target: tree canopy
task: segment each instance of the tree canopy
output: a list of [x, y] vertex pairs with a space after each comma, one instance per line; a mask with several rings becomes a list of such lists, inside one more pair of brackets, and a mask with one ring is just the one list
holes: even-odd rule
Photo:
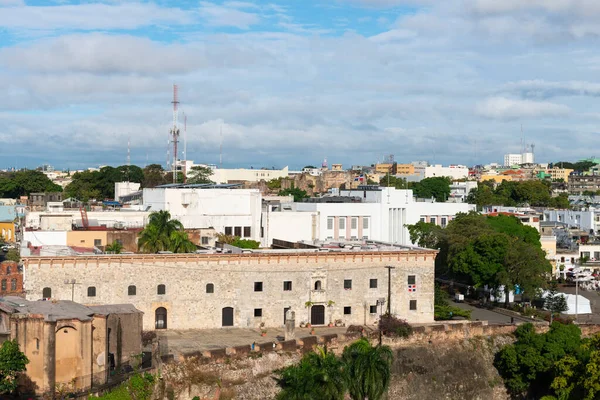
[[294, 202], [301, 202], [303, 198], [307, 198], [309, 197], [306, 191], [302, 190], [298, 188], [294, 187], [294, 186], [293, 182], [291, 188], [283, 189], [278, 192], [279, 197], [280, 196], [285, 196], [292, 195], [294, 199]]
[[106, 199], [113, 199], [115, 194], [114, 190], [115, 182], [120, 182], [127, 181], [141, 183], [144, 177], [142, 169], [136, 166], [125, 166], [113, 167], [107, 166], [102, 168], [98, 171], [85, 171], [75, 173], [72, 177], [72, 182], [66, 186], [65, 191], [66, 197], [73, 197], [83, 201], [87, 201], [91, 199], [103, 200]]
[[425, 199], [434, 198], [438, 202], [445, 202], [449, 198], [451, 179], [446, 177], [431, 177], [423, 179], [415, 184], [413, 188], [413, 192], [416, 197]]
[[171, 214], [167, 211], [162, 210], [150, 213], [148, 225], [140, 232], [138, 239], [138, 247], [141, 252], [148, 253], [156, 253], [160, 251], [170, 251], [174, 253], [187, 253], [195, 251], [198, 248], [191, 242], [180, 221], [175, 219], [171, 219]]
[[150, 188], [164, 184], [173, 182], [167, 180], [166, 173], [161, 165], [157, 164], [150, 164], [143, 169], [143, 177], [142, 186], [145, 188]]
[[548, 396], [553, 399], [570, 400], [580, 399], [591, 400], [600, 398], [600, 334], [588, 339], [582, 339], [580, 327], [572, 324], [566, 325], [554, 322], [547, 333], [537, 334], [532, 324], [526, 324], [519, 326], [515, 332], [517, 340], [514, 344], [506, 346], [496, 354], [494, 364], [503, 378], [507, 388], [514, 397], [537, 398]]
[[188, 174], [187, 183], [194, 184], [209, 184], [214, 182], [210, 180], [212, 173], [212, 169], [208, 167], [200, 166], [193, 166]]
[[0, 348], [0, 394], [9, 394], [14, 392], [18, 386], [18, 382], [17, 380], [20, 373], [24, 372], [29, 361], [23, 352], [20, 351], [19, 346], [16, 340], [8, 340], [4, 342]]
[[36, 170], [19, 170], [21, 171], [9, 172], [0, 172], [0, 197], [9, 198], [17, 198], [21, 196], [27, 196], [31, 193], [40, 192], [61, 192], [63, 191], [62, 187], [52, 182], [43, 172]]
[[517, 284], [526, 293], [533, 295], [545, 284], [545, 275], [552, 269], [541, 246], [539, 233], [534, 228], [524, 225], [515, 217], [502, 215], [496, 216], [487, 216], [472, 212], [458, 214], [445, 229], [434, 229], [431, 224], [419, 223], [407, 226], [413, 242], [429, 245], [440, 250], [436, 259], [437, 274], [457, 279], [475, 287], [487, 286], [494, 291], [502, 287], [513, 290]]
[[537, 207], [571, 208], [567, 194], [561, 194], [555, 197], [552, 196], [552, 192], [551, 183], [547, 181], [532, 180], [526, 181], [504, 181], [494, 188], [494, 184], [490, 181], [478, 183], [478, 188], [471, 191], [467, 199], [468, 203], [475, 204], [480, 208], [489, 205], [520, 206], [527, 205]]
[[560, 161], [555, 163], [553, 163], [553, 167], [563, 168], [568, 169], [572, 169], [576, 171], [582, 172], [587, 171], [594, 166], [597, 165], [596, 163], [591, 161], [581, 160], [582, 161], [574, 162], [576, 163]]

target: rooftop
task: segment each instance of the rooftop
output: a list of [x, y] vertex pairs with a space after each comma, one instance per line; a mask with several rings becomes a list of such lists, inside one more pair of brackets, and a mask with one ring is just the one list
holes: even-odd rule
[[120, 314], [141, 312], [132, 305], [128, 304], [88, 306], [70, 301], [62, 300], [43, 300], [31, 301], [15, 296], [0, 297], [0, 309], [13, 314], [32, 315], [42, 315], [46, 321], [55, 321], [67, 319], [77, 319], [81, 321], [88, 321], [92, 319], [93, 315], [99, 315]]

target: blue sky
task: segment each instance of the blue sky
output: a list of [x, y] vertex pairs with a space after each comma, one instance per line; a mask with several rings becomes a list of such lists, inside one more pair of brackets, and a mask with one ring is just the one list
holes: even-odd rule
[[534, 143], [538, 161], [572, 160], [597, 154], [600, 95], [598, 43], [600, 2], [589, 0], [438, 0], [142, 1], [44, 1], [0, 0], [0, 137], [4, 150], [0, 155], [0, 167], [34, 167], [48, 162], [62, 169], [125, 163], [127, 140], [131, 140], [133, 163], [166, 163], [173, 83], [180, 86], [181, 111], [187, 115], [187, 159], [216, 164], [223, 130], [223, 166], [296, 167], [320, 163], [325, 156], [330, 163], [371, 164], [392, 153], [400, 163], [423, 159], [436, 164], [501, 162], [503, 153], [519, 151], [521, 142]]

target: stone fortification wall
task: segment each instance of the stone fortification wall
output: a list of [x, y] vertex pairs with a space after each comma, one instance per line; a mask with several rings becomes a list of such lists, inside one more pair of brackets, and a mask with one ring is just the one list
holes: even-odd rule
[[[225, 325], [225, 313], [232, 312], [234, 327], [259, 328], [262, 322], [266, 328], [284, 326], [284, 310], [290, 308], [295, 311], [297, 323], [310, 321], [315, 324], [313, 310], [321, 309], [324, 325], [339, 318], [346, 324], [374, 324], [382, 308], [376, 306], [378, 299], [388, 299], [388, 266], [394, 267], [391, 271], [391, 312], [413, 323], [433, 322], [434, 265], [435, 251], [416, 251], [320, 253], [261, 253], [230, 255], [125, 255], [82, 257], [29, 257], [24, 259], [25, 289], [29, 300], [41, 299], [44, 288], [49, 288], [53, 299], [70, 300], [85, 304], [118, 304], [129, 303], [144, 312], [144, 329], [154, 329], [158, 312], [166, 312], [166, 328], [173, 329], [218, 328]], [[409, 277], [415, 276], [414, 285], [409, 289]], [[65, 284], [67, 279], [76, 281], [75, 285]]]

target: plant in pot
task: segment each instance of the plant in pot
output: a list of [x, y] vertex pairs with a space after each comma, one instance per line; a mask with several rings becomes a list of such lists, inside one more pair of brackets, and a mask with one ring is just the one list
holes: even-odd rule
[[329, 308], [329, 322], [328, 326], [331, 327], [335, 326], [334, 325], [332, 320], [333, 314], [332, 309], [335, 304], [335, 302], [331, 300], [330, 299], [327, 303], [327, 307]]
[[336, 319], [335, 322], [335, 326], [338, 327], [343, 327], [344, 325], [343, 321], [341, 320], [343, 319]]
[[265, 324], [263, 321], [260, 325], [261, 332], [261, 336], [266, 336], [267, 332], [267, 330], [265, 328]]

